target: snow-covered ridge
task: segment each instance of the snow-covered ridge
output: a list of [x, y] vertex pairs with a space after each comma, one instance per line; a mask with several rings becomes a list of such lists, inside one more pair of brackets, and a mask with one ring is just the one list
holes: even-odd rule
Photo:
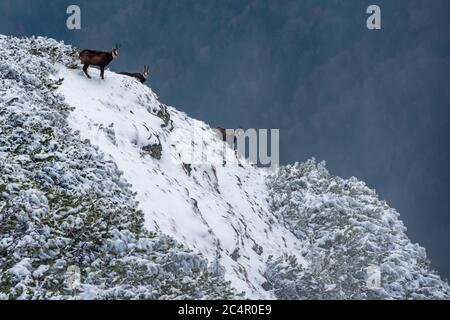
[[[255, 168], [242, 159], [237, 159], [230, 147], [224, 149], [223, 143], [209, 126], [173, 108], [162, 105], [150, 88], [131, 78], [107, 71], [103, 82], [96, 71], [91, 72], [93, 79], [88, 81], [80, 69], [72, 70], [61, 65], [58, 77], [64, 79], [58, 90], [65, 98], [67, 103], [75, 108], [69, 117], [70, 126], [112, 158], [131, 185], [146, 219], [145, 224], [149, 230], [160, 230], [178, 240], [196, 252], [204, 254], [210, 262], [217, 260], [225, 269], [225, 276], [239, 292], [245, 291], [247, 298], [273, 298], [272, 293], [263, 288], [265, 264], [270, 255], [300, 253], [301, 243], [277, 221], [269, 211], [266, 198], [268, 193], [265, 183], [266, 173], [261, 169]], [[147, 153], [153, 146], [161, 151], [161, 159]], [[170, 120], [161, 116], [160, 110], [169, 112]], [[221, 156], [225, 149], [228, 157], [224, 166]]]

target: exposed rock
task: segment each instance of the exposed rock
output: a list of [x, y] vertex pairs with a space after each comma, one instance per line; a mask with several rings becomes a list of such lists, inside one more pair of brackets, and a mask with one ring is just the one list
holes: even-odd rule
[[192, 170], [192, 166], [191, 164], [183, 163], [182, 165], [184, 170], [188, 176], [191, 176]]
[[144, 153], [148, 154], [152, 157], [158, 160], [161, 160], [162, 154], [162, 147], [161, 143], [156, 143], [158, 144], [148, 145], [143, 147], [142, 149], [144, 152]]
[[169, 131], [173, 129], [173, 125], [171, 123], [170, 114], [166, 105], [162, 104], [160, 106], [160, 110], [158, 111], [156, 115], [164, 121], [164, 123], [163, 127], [170, 127]]
[[230, 256], [234, 261], [237, 261], [240, 257], [239, 250], [241, 249], [237, 248], [236, 248]]
[[262, 284], [262, 288], [267, 291], [269, 291], [273, 289], [273, 285], [269, 282], [265, 282]]
[[259, 245], [255, 243], [254, 244], [252, 248], [252, 250], [253, 250], [259, 255], [261, 255], [263, 252], [264, 251], [262, 246]]

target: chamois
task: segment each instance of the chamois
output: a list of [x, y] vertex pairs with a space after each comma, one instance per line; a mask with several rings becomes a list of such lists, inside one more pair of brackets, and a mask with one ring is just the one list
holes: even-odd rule
[[88, 73], [88, 69], [90, 65], [92, 65], [100, 67], [101, 73], [101, 77], [104, 81], [104, 71], [105, 67], [109, 65], [112, 60], [118, 57], [119, 52], [118, 51], [119, 47], [120, 46], [116, 45], [111, 52], [106, 52], [91, 50], [83, 50], [79, 55], [81, 62], [84, 64], [83, 69], [84, 72], [89, 79], [92, 77]]
[[136, 73], [120, 72], [119, 74], [135, 78], [141, 82], [141, 83], [145, 83], [148, 78], [150, 74], [150, 69], [148, 66], [144, 66], [144, 72], [142, 73]]
[[227, 142], [231, 145], [236, 145], [237, 141], [237, 138], [241, 135], [243, 130], [241, 127], [238, 129], [227, 129], [222, 127], [218, 127], [213, 129], [217, 134], [219, 138], [221, 138], [223, 142]]

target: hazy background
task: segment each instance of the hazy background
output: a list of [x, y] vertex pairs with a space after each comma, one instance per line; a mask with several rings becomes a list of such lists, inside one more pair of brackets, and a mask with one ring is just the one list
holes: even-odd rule
[[[198, 0], [69, 1], [1, 0], [0, 5], [0, 33], [19, 36], [46, 35], [85, 48], [109, 50], [114, 43], [121, 42], [121, 57], [110, 66], [115, 71], [141, 71], [145, 63], [152, 67], [152, 74], [148, 84], [160, 95], [161, 100], [213, 125], [226, 127], [281, 128], [281, 162], [303, 161], [311, 157], [327, 161], [331, 173], [345, 177], [356, 176], [378, 191], [383, 199], [400, 212], [412, 240], [426, 247], [434, 266], [446, 277], [450, 277], [450, 110], [450, 43], [449, 0], [372, 0], [368, 1], [320, 0], [275, 1], [269, 0], [228, 1]], [[71, 4], [79, 4], [82, 10], [82, 31], [66, 30], [66, 7]], [[366, 27], [366, 7], [375, 3], [382, 8], [382, 31], [369, 31]]]

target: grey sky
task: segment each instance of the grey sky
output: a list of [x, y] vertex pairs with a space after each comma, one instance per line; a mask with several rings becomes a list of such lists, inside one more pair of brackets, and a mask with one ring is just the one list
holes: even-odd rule
[[[70, 42], [83, 48], [108, 49], [116, 42], [122, 43], [121, 57], [110, 66], [114, 70], [140, 71], [145, 63], [154, 71], [148, 84], [160, 95], [161, 100], [213, 125], [232, 127], [281, 128], [281, 162], [303, 161], [313, 156], [326, 161], [331, 172], [344, 177], [356, 176], [378, 191], [383, 198], [400, 212], [411, 238], [426, 247], [434, 266], [445, 276], [450, 276], [450, 150], [448, 141], [450, 132], [449, 90], [450, 66], [450, 23], [447, 17], [450, 7], [449, 0], [370, 0], [298, 0], [294, 1], [248, 0], [213, 1], [209, 0], [152, 1], [138, 0], [54, 1], [2, 0], [0, 4], [0, 33], [11, 35], [45, 35]], [[382, 10], [383, 31], [370, 31], [365, 28], [366, 9], [369, 4], [378, 4]], [[65, 27], [66, 9], [69, 4], [80, 4], [82, 11], [82, 31], [68, 31]]]

